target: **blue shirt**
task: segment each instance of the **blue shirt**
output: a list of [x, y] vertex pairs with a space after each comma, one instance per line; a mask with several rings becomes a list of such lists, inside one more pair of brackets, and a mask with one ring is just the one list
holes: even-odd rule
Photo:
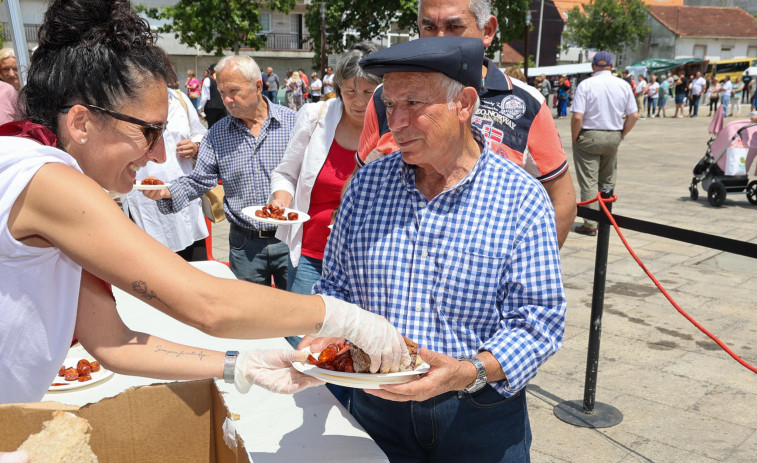
[[191, 174], [174, 180], [169, 187], [172, 198], [158, 201], [158, 206], [162, 213], [169, 213], [180, 210], [188, 205], [190, 201], [203, 195], [217, 184], [220, 178], [224, 188], [224, 210], [229, 221], [247, 229], [258, 230], [275, 230], [277, 226], [254, 221], [240, 212], [244, 207], [267, 204], [270, 193], [270, 175], [281, 160], [289, 140], [296, 113], [291, 109], [272, 103], [264, 97], [269, 109], [269, 113], [258, 136], [254, 136], [241, 120], [230, 115], [222, 119], [212, 126], [201, 143], [195, 167]]
[[415, 168], [404, 163], [398, 151], [360, 169], [348, 188], [325, 250], [322, 278], [314, 285], [314, 292], [338, 297], [386, 317], [405, 335], [422, 346], [455, 357], [489, 351], [498, 359], [508, 380], [491, 383], [502, 396], [509, 397], [521, 390], [536, 373], [539, 366], [558, 350], [562, 342], [566, 301], [562, 282], [553, 208], [547, 194], [538, 181], [514, 164], [486, 148], [470, 173], [455, 186], [428, 201], [415, 186]]

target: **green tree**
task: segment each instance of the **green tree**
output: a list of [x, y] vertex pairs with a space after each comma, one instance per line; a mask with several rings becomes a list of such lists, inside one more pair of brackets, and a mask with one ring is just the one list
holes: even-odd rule
[[[417, 0], [325, 0], [321, 2], [312, 2], [308, 8], [305, 21], [312, 40], [312, 48], [315, 52], [315, 68], [320, 69], [321, 24], [322, 24], [321, 6], [325, 6], [326, 53], [339, 53], [356, 42], [380, 37], [390, 28], [393, 21], [397, 20], [397, 28], [401, 30], [408, 29], [417, 35]], [[492, 44], [487, 50], [487, 55], [491, 57], [501, 48], [501, 44], [524, 37], [525, 29], [525, 13], [532, 0], [492, 0], [494, 14], [498, 17], [499, 31]]]
[[563, 34], [566, 42], [583, 48], [616, 52], [620, 51], [626, 46], [632, 49], [636, 49], [638, 45], [652, 30], [646, 24], [649, 8], [640, 0], [592, 0], [584, 6], [585, 13], [575, 6], [569, 13], [567, 24]]
[[258, 35], [262, 30], [259, 11], [261, 7], [286, 13], [295, 5], [296, 0], [270, 0], [263, 2], [256, 0], [179, 0], [176, 4], [159, 8], [150, 8], [137, 4], [137, 10], [145, 13], [148, 17], [166, 21], [164, 25], [157, 27], [159, 33], [173, 33], [180, 42], [191, 47], [200, 46], [207, 54], [212, 52], [217, 56], [223, 56], [223, 49], [230, 49], [237, 55], [241, 47], [259, 49], [265, 46], [265, 37]]

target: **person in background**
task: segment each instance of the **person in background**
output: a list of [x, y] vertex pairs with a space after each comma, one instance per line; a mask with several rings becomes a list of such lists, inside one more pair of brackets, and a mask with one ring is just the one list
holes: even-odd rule
[[682, 71], [675, 82], [675, 105], [676, 105], [674, 117], [679, 118], [684, 118], [684, 105], [686, 101], [689, 84], [689, 80], [685, 76], [685, 75]]
[[292, 91], [290, 87], [290, 83], [292, 78], [293, 73], [291, 69], [286, 70], [286, 78], [284, 82], [285, 93], [284, 98], [284, 106], [289, 107], [287, 108], [292, 108], [293, 104], [293, 96]]
[[657, 76], [653, 74], [650, 77], [650, 81], [647, 87], [646, 95], [647, 107], [647, 117], [656, 117], [657, 106], [658, 98], [659, 100], [660, 85], [657, 81]]
[[315, 103], [319, 102], [321, 98], [321, 94], [323, 86], [322, 81], [318, 77], [316, 72], [311, 73], [310, 93], [312, 102]]
[[715, 76], [712, 76], [709, 80], [708, 84], [709, 104], [709, 110], [708, 117], [716, 113], [721, 94], [722, 88], [719, 82]]
[[661, 112], [664, 119], [666, 116], [666, 109], [667, 101], [671, 88], [670, 89], [671, 79], [667, 78], [662, 74], [659, 79], [660, 81], [658, 104], [658, 108], [657, 113], [655, 117], [660, 117]]
[[[598, 51], [592, 61], [593, 76], [583, 81], [578, 86], [572, 108], [571, 133], [574, 163], [581, 201], [585, 201], [595, 198], [602, 188], [615, 186], [617, 171], [617, 152], [620, 144], [634, 126], [639, 117], [637, 101], [629, 87], [611, 74], [613, 59], [612, 53], [605, 51]], [[584, 224], [573, 230], [582, 235], [595, 236], [597, 231], [597, 221], [584, 218]], [[595, 202], [588, 207], [598, 210], [600, 206]]]
[[730, 116], [734, 116], [734, 108], [737, 117], [740, 117], [741, 113], [741, 109], [742, 97], [745, 86], [742, 76], [737, 76], [735, 81], [733, 85], [733, 100], [734, 104], [731, 108]]
[[326, 100], [336, 97], [334, 86], [334, 80], [333, 69], [331, 66], [327, 66], [326, 75], [322, 78], [323, 88], [322, 92], [323, 96], [323, 99]]
[[570, 93], [570, 89], [569, 84], [565, 76], [560, 76], [558, 79], [558, 88], [557, 92], [558, 102], [558, 113], [557, 118], [560, 119], [567, 117], [567, 111], [568, 101]]
[[143, 193], [151, 199], [158, 200], [158, 206], [162, 213], [170, 214], [181, 210], [222, 181], [224, 189], [224, 212], [230, 223], [229, 240], [229, 257], [231, 269], [237, 278], [268, 286], [274, 283], [277, 288], [286, 289], [289, 254], [288, 246], [275, 237], [277, 226], [255, 220], [242, 212], [245, 207], [266, 204], [270, 195], [270, 177], [273, 170], [281, 161], [293, 128], [296, 113], [291, 109], [271, 103], [262, 93], [261, 72], [256, 62], [250, 57], [234, 55], [222, 58], [216, 66], [219, 91], [230, 114], [211, 127], [201, 143], [194, 170], [189, 174], [174, 180], [168, 188]]
[[[86, 350], [106, 368], [119, 373], [165, 379], [223, 378], [244, 393], [253, 383], [273, 391], [291, 393], [317, 383], [293, 370], [290, 363], [305, 356], [292, 350], [219, 352], [185, 346], [129, 329], [120, 318], [111, 289], [112, 284], [166, 314], [216, 337], [257, 338], [309, 332], [324, 336], [345, 336], [368, 351], [377, 362], [372, 371], [396, 371], [409, 357], [398, 330], [379, 316], [329, 297], [299, 295], [232, 279], [216, 278], [192, 266], [136, 226], [119, 209], [105, 190], [128, 194], [137, 171], [147, 163], [166, 160], [162, 134], [166, 126], [167, 104], [165, 53], [155, 45], [149, 24], [136, 13], [127, 0], [53, 0], [45, 13], [22, 98], [24, 119], [0, 127], [0, 219], [3, 226], [0, 236], [0, 334], [4, 346], [0, 352], [0, 404], [39, 401], [47, 391], [67, 355], [74, 335]], [[178, 357], [181, 351], [197, 353]]]
[[304, 93], [304, 83], [302, 80], [298, 71], [294, 71], [287, 82], [287, 90], [291, 96], [291, 101], [288, 107], [296, 111], [300, 109], [305, 102]]
[[527, 82], [526, 77], [521, 69], [517, 67], [511, 66], [507, 68], [506, 69], [504, 73], [504, 74], [517, 79], [525, 83]]
[[268, 92], [264, 95], [272, 102], [278, 104], [278, 91], [281, 85], [278, 75], [274, 73], [272, 67], [268, 67], [266, 71], [268, 78]]
[[218, 90], [218, 84], [215, 77], [215, 64], [211, 64], [205, 72], [206, 76], [203, 81], [202, 92], [202, 96], [198, 106], [200, 113], [204, 115], [209, 129], [218, 121], [227, 116], [228, 113], [223, 100]]
[[[200, 199], [193, 200], [187, 207], [172, 214], [161, 214], [156, 203], [136, 190], [120, 198], [124, 211], [136, 224], [151, 236], [188, 261], [207, 260], [207, 251], [205, 243], [208, 231], [203, 213]], [[156, 178], [167, 184], [182, 176], [190, 174], [193, 170], [200, 143], [207, 130], [202, 124], [188, 97], [179, 91], [175, 73], [170, 63], [165, 63], [168, 74], [168, 113], [167, 124], [163, 134], [166, 156], [166, 161], [162, 163], [149, 162], [137, 172], [136, 181], [140, 182], [148, 177]]]
[[288, 290], [302, 294], [311, 294], [312, 287], [321, 275], [323, 254], [329, 234], [332, 214], [339, 206], [342, 187], [354, 168], [355, 156], [363, 126], [365, 109], [381, 79], [373, 75], [363, 72], [358, 63], [364, 57], [379, 50], [373, 43], [365, 41], [354, 45], [339, 59], [334, 76], [336, 98], [317, 104], [306, 104], [298, 114], [288, 146], [282, 160], [271, 175], [271, 204], [306, 212], [312, 218], [303, 224], [279, 227], [276, 236], [288, 245], [291, 265], [288, 274]]
[[195, 70], [187, 70], [187, 79], [185, 83], [185, 87], [187, 88], [187, 94], [192, 104], [197, 112], [201, 90], [201, 86], [199, 80], [195, 76]]
[[300, 78], [302, 82], [303, 100], [303, 104], [308, 103], [310, 96], [310, 82], [308, 77], [305, 71], [301, 68], [299, 68], [298, 71]]
[[706, 80], [702, 77], [701, 72], [698, 71], [695, 78], [691, 81], [690, 88], [691, 92], [690, 97], [691, 98], [690, 115], [693, 118], [698, 117], [698, 113], [701, 97], [704, 91], [707, 84]]
[[352, 389], [351, 413], [392, 461], [449, 463], [472, 462], [500, 463], [529, 462], [531, 435], [524, 387], [536, 374], [539, 367], [561, 347], [564, 330], [566, 300], [562, 282], [554, 210], [544, 189], [538, 181], [508, 159], [492, 151], [473, 121], [482, 85], [483, 42], [470, 37], [429, 37], [398, 44], [362, 59], [363, 70], [384, 77], [383, 92], [388, 123], [401, 149], [366, 165], [357, 172], [342, 201], [324, 255], [323, 275], [313, 292], [359, 302], [368, 311], [383, 314], [419, 346], [419, 358], [430, 365], [430, 371], [413, 381], [372, 390]]
[[540, 75], [540, 80], [538, 88], [541, 93], [544, 96], [546, 105], [549, 107], [549, 99], [552, 92], [552, 87], [550, 82], [545, 73]]
[[4, 48], [0, 50], [0, 78], [5, 82], [9, 84], [18, 92], [21, 88], [15, 53], [12, 48]]
[[19, 103], [18, 98], [18, 93], [13, 86], [3, 81], [0, 81], [0, 125], [16, 120], [18, 116]]
[[636, 86], [634, 90], [634, 96], [636, 100], [637, 106], [642, 120], [647, 119], [644, 115], [644, 102], [645, 96], [647, 92], [648, 84], [643, 75], [639, 74], [637, 78]]
[[728, 117], [728, 111], [732, 93], [733, 88], [733, 84], [730, 76], [726, 76], [724, 81], [721, 87], [721, 104], [723, 108], [723, 113], [724, 117]]

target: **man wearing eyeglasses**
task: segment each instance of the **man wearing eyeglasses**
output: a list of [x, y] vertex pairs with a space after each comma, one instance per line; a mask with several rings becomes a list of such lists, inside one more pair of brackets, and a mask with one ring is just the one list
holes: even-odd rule
[[229, 115], [215, 123], [202, 141], [193, 172], [172, 182], [168, 188], [145, 193], [151, 199], [159, 199], [158, 205], [162, 213], [171, 213], [182, 209], [192, 200], [201, 196], [222, 181], [225, 192], [224, 211], [230, 223], [229, 241], [230, 247], [229, 256], [231, 269], [237, 278], [266, 285], [273, 283], [279, 288], [286, 288], [289, 251], [286, 244], [275, 238], [276, 226], [256, 221], [241, 212], [244, 207], [267, 204], [270, 191], [270, 174], [282, 159], [295, 119], [295, 112], [272, 102], [262, 94], [263, 88], [260, 69], [252, 58], [243, 56], [230, 56], [221, 59], [215, 67], [219, 91]]

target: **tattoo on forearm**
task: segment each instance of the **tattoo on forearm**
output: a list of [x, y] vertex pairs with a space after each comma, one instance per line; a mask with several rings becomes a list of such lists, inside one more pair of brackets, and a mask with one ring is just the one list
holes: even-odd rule
[[207, 355], [202, 350], [198, 351], [194, 350], [188, 352], [183, 350], [179, 351], [168, 350], [163, 348], [160, 344], [155, 347], [155, 353], [165, 353], [166, 355], [170, 355], [174, 356], [178, 358], [185, 356], [191, 356], [198, 357], [201, 362]]
[[163, 302], [156, 294], [153, 290], [147, 288], [146, 282], [139, 280], [141, 281], [134, 281], [132, 284], [133, 291], [138, 294], [144, 299], [149, 301], [150, 300], [155, 299], [158, 301]]
[[317, 323], [315, 326], [315, 331], [316, 333], [321, 330], [321, 329], [323, 325], [323, 323]]

